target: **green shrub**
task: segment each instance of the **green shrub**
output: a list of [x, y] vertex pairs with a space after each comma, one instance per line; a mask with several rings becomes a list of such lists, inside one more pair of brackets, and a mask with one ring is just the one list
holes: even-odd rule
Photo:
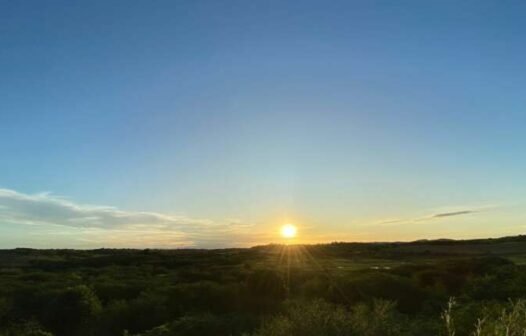
[[80, 285], [82, 286], [71, 287], [60, 293], [54, 300], [50, 302], [47, 313], [46, 324], [50, 329], [58, 335], [67, 335], [88, 334], [100, 313], [102, 309], [101, 303], [93, 291], [88, 286]]
[[300, 301], [294, 302], [288, 302], [284, 314], [276, 316], [265, 323], [259, 330], [254, 333], [254, 336], [310, 336], [325, 335], [329, 336], [350, 335], [355, 335], [349, 312], [343, 308], [326, 302], [321, 300], [316, 300], [309, 302]]
[[187, 315], [180, 318], [173, 322], [162, 325], [151, 330], [135, 336], [221, 336], [240, 335], [242, 331], [250, 327], [254, 322], [250, 317], [242, 314], [232, 315], [225, 315], [219, 316], [208, 314], [201, 314], [197, 315]]
[[12, 324], [2, 331], [0, 329], [0, 336], [53, 336], [53, 334], [47, 331], [37, 322], [33, 320]]

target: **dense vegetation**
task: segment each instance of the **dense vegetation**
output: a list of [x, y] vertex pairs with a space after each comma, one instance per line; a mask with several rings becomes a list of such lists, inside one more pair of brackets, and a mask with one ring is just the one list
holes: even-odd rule
[[263, 246], [245, 249], [201, 250], [122, 250], [102, 249], [89, 251], [16, 249], [0, 251], [0, 336], [41, 336], [128, 335], [132, 336], [241, 335], [263, 336], [356, 335], [376, 336], [393, 335], [525, 335], [526, 328], [526, 291], [526, 238], [520, 236], [489, 240], [453, 241], [422, 241], [411, 243], [380, 243], [372, 244], [344, 243], [310, 246]]

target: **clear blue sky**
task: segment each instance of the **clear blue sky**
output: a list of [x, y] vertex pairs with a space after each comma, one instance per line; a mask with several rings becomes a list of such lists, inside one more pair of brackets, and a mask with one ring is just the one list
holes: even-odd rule
[[[405, 240], [421, 238], [490, 236], [521, 233], [526, 225], [523, 207], [526, 194], [526, 65], [526, 2], [519, 1], [0, 1], [0, 189], [0, 246], [75, 247], [120, 246], [203, 246], [246, 245], [277, 240], [274, 233], [284, 221], [297, 224], [301, 241], [362, 240]], [[165, 231], [177, 239], [164, 241]]]

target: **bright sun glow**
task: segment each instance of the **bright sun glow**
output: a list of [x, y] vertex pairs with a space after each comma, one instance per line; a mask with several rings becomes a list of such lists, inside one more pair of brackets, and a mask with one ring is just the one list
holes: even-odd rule
[[296, 237], [297, 231], [297, 227], [291, 224], [286, 224], [281, 227], [281, 235], [285, 238], [292, 238]]

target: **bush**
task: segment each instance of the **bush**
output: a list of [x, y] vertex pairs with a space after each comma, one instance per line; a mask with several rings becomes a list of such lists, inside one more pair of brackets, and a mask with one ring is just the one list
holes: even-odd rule
[[390, 336], [401, 335], [406, 326], [405, 319], [396, 312], [394, 303], [382, 300], [374, 300], [372, 304], [359, 304], [348, 310], [341, 306], [331, 304], [321, 300], [307, 302], [303, 301], [288, 302], [284, 313], [272, 318], [252, 335], [257, 336], [316, 336], [320, 335], [333, 336], [353, 335], [362, 336]]
[[50, 304], [48, 309], [46, 323], [52, 331], [56, 332], [57, 335], [66, 335], [89, 334], [89, 331], [102, 309], [100, 301], [92, 290], [86, 286], [82, 285], [69, 288], [59, 294]]
[[343, 308], [326, 302], [321, 300], [316, 300], [309, 302], [300, 301], [296, 302], [288, 302], [285, 313], [277, 316], [269, 320], [258, 330], [254, 334], [254, 336], [309, 336], [326, 335], [328, 336], [351, 335], [355, 334], [352, 322], [349, 318], [349, 312]]
[[506, 304], [500, 304], [500, 309], [491, 309], [486, 305], [480, 306], [482, 312], [479, 316], [471, 320], [471, 329], [458, 327], [456, 322], [458, 317], [462, 317], [463, 306], [458, 304], [451, 298], [447, 306], [442, 315], [442, 319], [444, 322], [443, 334], [448, 336], [461, 335], [486, 336], [524, 336], [526, 333], [526, 300], [521, 299], [516, 301], [510, 301]]
[[120, 335], [124, 329], [133, 332], [139, 332], [147, 330], [164, 323], [169, 317], [166, 305], [166, 299], [152, 292], [147, 292], [142, 294], [136, 299], [128, 301], [119, 300], [109, 303], [105, 309], [102, 317], [104, 322], [105, 328], [112, 335]]
[[1, 297], [0, 298], [0, 325], [4, 325], [6, 322], [7, 318], [10, 308], [10, 304], [7, 298]]
[[208, 314], [202, 314], [200, 315], [186, 315], [173, 322], [159, 326], [149, 331], [142, 333], [136, 336], [222, 336], [239, 335], [244, 330], [250, 327], [254, 322], [249, 316], [243, 316], [243, 314], [219, 316]]
[[250, 307], [255, 311], [266, 312], [275, 310], [286, 296], [287, 292], [287, 287], [284, 279], [278, 272], [271, 270], [257, 270], [249, 275], [246, 282], [247, 290], [247, 294], [246, 298]]
[[244, 296], [245, 292], [243, 287], [237, 284], [230, 284], [224, 285], [209, 281], [199, 281], [201, 282], [191, 283], [179, 284], [171, 288], [166, 292], [167, 304], [171, 313], [178, 316], [183, 315], [189, 311], [197, 312], [228, 313], [239, 309], [241, 304], [240, 297]]
[[371, 303], [374, 298], [397, 302], [397, 306], [400, 311], [406, 313], [416, 313], [421, 311], [423, 304], [427, 298], [425, 292], [409, 279], [384, 273], [371, 273], [360, 275], [340, 281], [332, 285], [329, 299], [335, 303], [351, 305], [360, 302], [367, 302]]
[[3, 331], [0, 331], [0, 336], [53, 336], [53, 334], [44, 330], [42, 326], [35, 321], [31, 320], [32, 321], [27, 321], [10, 325], [10, 326]]

